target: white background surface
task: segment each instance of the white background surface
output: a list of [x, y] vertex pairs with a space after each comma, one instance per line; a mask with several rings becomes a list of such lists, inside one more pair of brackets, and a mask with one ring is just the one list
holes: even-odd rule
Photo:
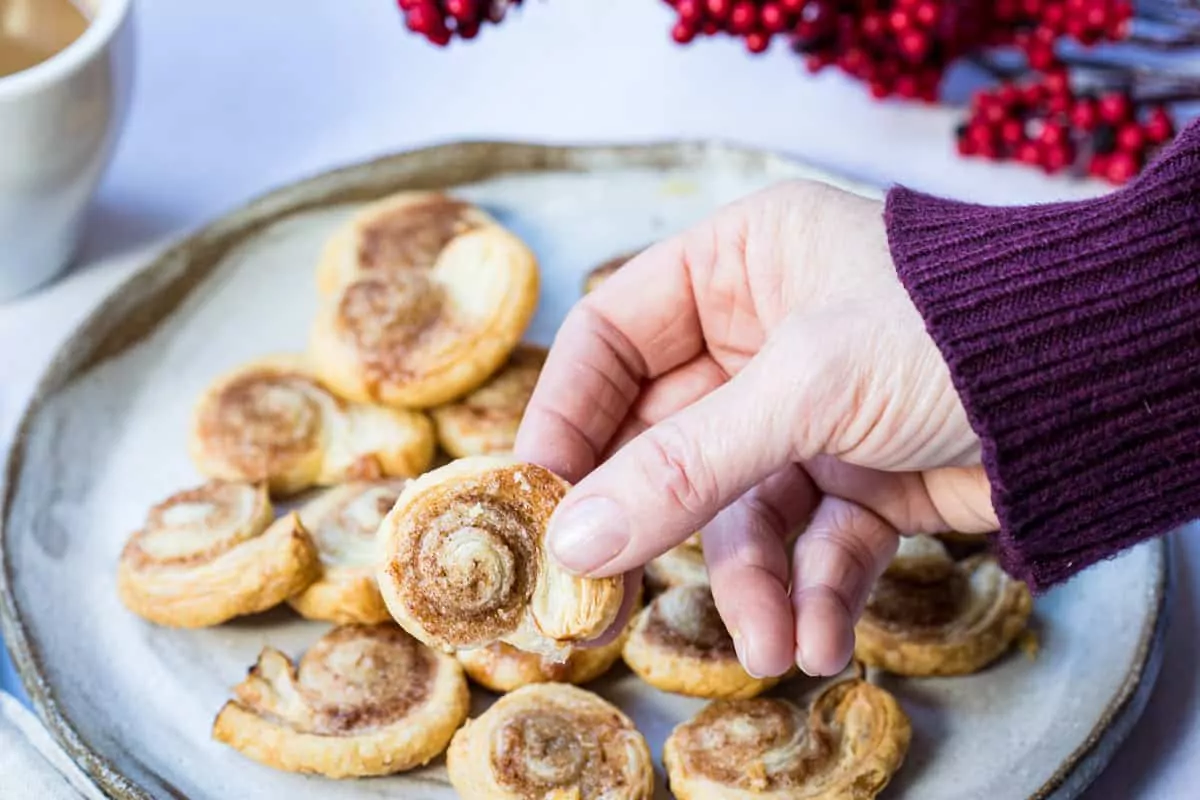
[[[137, 12], [139, 59], [133, 108], [118, 154], [95, 203], [78, 266], [65, 280], [29, 298], [0, 306], [0, 447], [38, 373], [66, 333], [155, 243], [187, 231], [268, 189], [334, 166], [395, 150], [460, 138], [509, 138], [563, 143], [717, 138], [777, 149], [882, 185], [894, 182], [965, 198], [996, 202], [1033, 202], [1095, 193], [1101, 186], [1047, 180], [1031, 170], [963, 162], [953, 155], [951, 132], [958, 112], [874, 103], [863, 90], [833, 75], [810, 79], [780, 44], [767, 57], [751, 58], [735, 43], [717, 40], [681, 50], [669, 41], [670, 11], [658, 0], [527, 0], [528, 7], [500, 28], [487, 28], [476, 42], [439, 52], [404, 31], [392, 0], [203, 0], [139, 0]], [[1193, 599], [1199, 590], [1200, 541], [1175, 542], [1178, 591], [1164, 669], [1149, 708], [1116, 761], [1086, 798], [1190, 798], [1200, 780], [1200, 656]]]

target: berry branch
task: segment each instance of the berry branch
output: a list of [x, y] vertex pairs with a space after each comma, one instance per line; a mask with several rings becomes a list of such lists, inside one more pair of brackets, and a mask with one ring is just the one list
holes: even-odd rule
[[[833, 68], [864, 84], [874, 97], [938, 103], [945, 75], [952, 65], [969, 59], [993, 76], [994, 86], [975, 95], [964, 123], [957, 129], [957, 150], [964, 156], [1016, 161], [1053, 173], [1089, 174], [1119, 184], [1130, 180], [1177, 131], [1179, 104], [1200, 100], [1200, 80], [1074, 52], [1102, 44], [1170, 51], [1200, 46], [1200, 0], [1090, 0], [661, 0], [673, 9], [672, 39], [682, 46], [704, 37], [727, 36], [742, 40], [748, 52], [760, 55], [780, 40], [786, 43], [812, 73]], [[520, 0], [397, 0], [408, 27], [439, 46], [478, 35], [481, 24], [499, 22]], [[1017, 68], [1001, 67], [997, 54], [1019, 57]]]

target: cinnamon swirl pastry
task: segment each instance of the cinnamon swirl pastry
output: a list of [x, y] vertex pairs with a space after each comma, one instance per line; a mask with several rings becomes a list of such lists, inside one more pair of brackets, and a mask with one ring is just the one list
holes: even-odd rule
[[965, 675], [978, 671], [1002, 656], [1025, 629], [1032, 611], [1032, 595], [1025, 584], [1008, 576], [990, 555], [975, 555], [961, 562], [954, 561], [936, 538], [925, 536], [903, 538], [897, 556], [873, 589], [862, 617], [856, 627], [856, 657], [863, 662], [903, 676]]
[[644, 568], [644, 576], [648, 586], [653, 591], [658, 592], [678, 586], [690, 585], [709, 586], [710, 583], [699, 532], [684, 542], [647, 563]]
[[379, 402], [390, 406], [424, 408], [448, 402], [479, 386], [507, 360], [533, 316], [540, 286], [536, 257], [522, 241], [480, 211], [458, 201], [429, 195], [417, 200], [406, 194], [370, 205], [330, 241], [323, 263], [321, 284], [329, 291], [317, 314], [311, 337], [311, 349], [321, 377], [343, 397], [362, 402]]
[[235, 483], [213, 482], [175, 494], [150, 509], [142, 529], [132, 535], [122, 551], [118, 565], [117, 585], [120, 599], [133, 613], [162, 626], [192, 628], [216, 625], [242, 615], [260, 612], [278, 604], [313, 581], [319, 570], [316, 549], [296, 515], [287, 515], [276, 522], [265, 488]]
[[737, 658], [733, 640], [722, 620], [708, 586], [684, 585], [666, 591], [655, 598], [634, 620], [622, 654], [626, 664], [647, 683], [661, 690], [690, 696], [710, 698], [747, 698], [755, 696], [777, 684], [782, 678], [754, 678], [743, 669]]
[[214, 720], [213, 738], [268, 766], [287, 771], [321, 774], [333, 778], [359, 777], [396, 773], [424, 765], [444, 751], [455, 731], [467, 717], [470, 697], [466, 681], [455, 659], [425, 647], [392, 624], [370, 626], [350, 625], [334, 628], [314, 644], [301, 659], [297, 670], [286, 656], [271, 647], [264, 648], [248, 677], [234, 688], [235, 699], [226, 703]]
[[300, 520], [314, 539], [320, 558], [320, 577], [301, 592], [289, 599], [290, 605], [305, 618], [343, 623], [378, 623], [392, 620], [376, 584], [376, 532], [385, 515], [392, 509], [403, 488], [404, 480], [355, 482], [330, 489], [298, 509]]
[[610, 276], [637, 254], [636, 251], [621, 254], [607, 260], [591, 270], [586, 274], [583, 284], [583, 293], [587, 294], [593, 291]]
[[421, 413], [344, 402], [324, 387], [301, 357], [277, 356], [248, 364], [223, 375], [204, 392], [194, 412], [190, 437], [190, 451], [197, 468], [210, 477], [233, 481], [267, 482], [272, 493], [286, 496], [312, 486], [417, 474], [425, 469], [433, 458], [434, 436], [431, 421]]
[[717, 701], [707, 706], [697, 716], [675, 728], [664, 744], [663, 757], [672, 793], [680, 800], [869, 800], [882, 791], [903, 762], [911, 737], [911, 723], [894, 698], [886, 691], [856, 678], [831, 685], [816, 697], [807, 713], [786, 700], [769, 698]]
[[594, 638], [615, 621], [623, 599], [623, 578], [583, 579], [560, 568], [543, 548], [547, 521], [569, 486], [566, 482], [542, 467], [502, 456], [478, 456], [457, 460], [410, 482], [379, 530], [381, 560], [376, 577], [392, 617], [421, 642], [449, 651], [469, 649], [500, 641], [527, 652], [564, 660], [574, 645]]
[[603, 798], [607, 800], [649, 800], [653, 795], [653, 762], [645, 740], [628, 717], [617, 708], [588, 691], [565, 684], [546, 683], [523, 687], [501, 698], [484, 714], [466, 724], [454, 737], [446, 756], [450, 782], [463, 800], [515, 800], [563, 798]]
[[512, 449], [525, 408], [533, 392], [547, 354], [546, 348], [523, 343], [515, 349], [504, 367], [480, 387], [459, 400], [431, 410], [441, 447], [454, 457], [461, 457], [506, 452]]

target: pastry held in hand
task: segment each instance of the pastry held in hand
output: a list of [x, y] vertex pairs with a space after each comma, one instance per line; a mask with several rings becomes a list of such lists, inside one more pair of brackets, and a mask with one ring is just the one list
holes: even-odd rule
[[414, 236], [422, 227], [412, 221], [410, 206], [395, 207], [396, 200], [384, 200], [365, 209], [343, 232], [336, 235], [330, 248], [341, 253], [334, 290], [321, 302], [311, 333], [311, 349], [321, 377], [343, 397], [362, 402], [379, 402], [390, 406], [424, 408], [448, 402], [478, 387], [503, 365], [530, 323], [538, 300], [539, 276], [535, 256], [520, 239], [496, 223], [479, 220], [445, 239], [441, 222], [422, 217], [434, 230], [428, 241], [441, 247], [413, 246]]
[[512, 451], [520, 422], [536, 384], [547, 355], [546, 348], [522, 343], [515, 349], [504, 367], [481, 386], [457, 401], [431, 410], [441, 448], [456, 458]]
[[424, 643], [449, 651], [481, 647], [497, 641], [562, 661], [575, 645], [595, 638], [615, 621], [624, 595], [622, 577], [594, 579], [575, 576], [560, 568], [545, 549], [546, 525], [569, 485], [545, 468], [500, 455], [463, 458], [411, 481], [379, 529], [381, 561], [377, 575], [381, 593], [395, 621]]
[[273, 521], [273, 510], [264, 487], [215, 481], [174, 495], [150, 509], [142, 529], [132, 535], [121, 553], [118, 566], [118, 594], [123, 603], [136, 614], [163, 626], [192, 628], [216, 625], [236, 617], [261, 612], [278, 604], [313, 581], [319, 570], [316, 549], [295, 514]]
[[778, 683], [781, 678], [754, 678], [744, 670], [737, 658], [733, 640], [718, 612], [708, 586], [684, 585], [671, 589], [656, 597], [634, 620], [622, 654], [627, 665], [646, 682], [661, 690], [690, 696], [710, 698], [746, 698], [755, 696]]
[[616, 707], [592, 693], [570, 685], [550, 683], [523, 687], [499, 699], [483, 715], [467, 723], [454, 737], [447, 754], [447, 768], [452, 785], [462, 800], [525, 800], [529, 798], [603, 798], [607, 800], [651, 800], [654, 791], [653, 764], [647, 744], [630, 719]]
[[289, 599], [290, 605], [305, 618], [342, 623], [378, 623], [392, 620], [376, 584], [375, 569], [377, 561], [376, 533], [383, 519], [398, 499], [405, 482], [399, 479], [369, 482], [354, 482], [327, 490], [298, 509], [301, 522], [312, 537], [320, 557], [320, 576], [301, 592]]
[[247, 364], [220, 377], [205, 391], [194, 411], [190, 439], [191, 456], [200, 472], [217, 479], [267, 483], [275, 495], [293, 494], [311, 486], [419, 474], [433, 460], [434, 436], [431, 421], [421, 413], [346, 402], [333, 395], [316, 377], [302, 357], [278, 356]]
[[[566, 683], [578, 685], [587, 683], [598, 678], [605, 673], [619, 660], [633, 621], [621, 633], [606, 644], [572, 650], [564, 661], [520, 650], [502, 642], [495, 642], [485, 647], [459, 651], [456, 655], [467, 674], [474, 682], [490, 690], [501, 693], [509, 692], [526, 685], [541, 683]], [[641, 607], [641, 592], [639, 587], [633, 606], [635, 611]]]
[[485, 647], [459, 651], [456, 656], [470, 679], [486, 689], [499, 693], [506, 693], [530, 684], [553, 683], [584, 684], [596, 679], [608, 671], [620, 658], [625, 638], [621, 636], [603, 646], [574, 649], [562, 662], [538, 654], [528, 653], [501, 642], [495, 642]]
[[392, 624], [369, 626], [349, 625], [333, 629], [316, 642], [301, 659], [297, 670], [286, 656], [271, 647], [265, 648], [247, 678], [234, 688], [235, 699], [225, 704], [214, 721], [212, 736], [257, 761], [277, 769], [340, 778], [382, 775], [408, 770], [424, 764], [441, 754], [469, 712], [469, 688], [458, 664], [450, 657], [425, 647]]
[[896, 674], [913, 676], [962, 675], [977, 672], [1000, 657], [1026, 628], [1032, 609], [1032, 595], [1025, 584], [1008, 576], [990, 555], [977, 555], [956, 563], [937, 539], [926, 535], [904, 538], [896, 557], [874, 588], [856, 629], [856, 659]]
[[886, 691], [856, 678], [831, 685], [814, 699], [807, 713], [789, 701], [771, 698], [716, 701], [673, 731], [664, 744], [663, 757], [672, 794], [680, 800], [868, 800], [884, 789], [904, 760], [911, 737], [911, 724], [894, 698]]

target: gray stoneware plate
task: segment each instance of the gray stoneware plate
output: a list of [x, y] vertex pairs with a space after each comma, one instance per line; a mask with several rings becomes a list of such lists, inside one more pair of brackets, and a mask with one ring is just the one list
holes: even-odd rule
[[[281, 611], [202, 632], [157, 629], [126, 612], [115, 597], [115, 563], [124, 539], [156, 500], [200, 480], [186, 456], [185, 433], [192, 403], [206, 383], [223, 370], [260, 354], [303, 347], [316, 302], [314, 268], [321, 241], [359, 203], [400, 189], [450, 187], [490, 210], [531, 244], [544, 266], [543, 297], [529, 337], [545, 343], [579, 294], [582, 274], [608, 257], [679, 229], [727, 201], [782, 178], [817, 177], [866, 193], [874, 192], [774, 155], [710, 144], [569, 148], [469, 142], [403, 154], [312, 178], [269, 195], [207, 227], [141, 270], [109, 297], [63, 346], [46, 373], [21, 425], [0, 495], [3, 625], [10, 650], [40, 715], [71, 755], [106, 791], [116, 798], [286, 798], [290, 800], [399, 797], [418, 800], [453, 797], [440, 763], [406, 776], [343, 783], [272, 771], [209, 739], [213, 716], [266, 642], [297, 656], [324, 628]], [[1034, 660], [1018, 652], [973, 678], [885, 682], [914, 719], [915, 735], [909, 758], [886, 796], [927, 799], [1073, 798], [1100, 770], [1142, 709], [1159, 664], [1168, 582], [1164, 547], [1153, 541], [1091, 571], [1036, 603], [1041, 652]], [[621, 668], [594, 687], [629, 711], [657, 753], [670, 728], [696, 711], [702, 703], [661, 693], [642, 684]], [[813, 686], [798, 680], [781, 690], [803, 695]]]

